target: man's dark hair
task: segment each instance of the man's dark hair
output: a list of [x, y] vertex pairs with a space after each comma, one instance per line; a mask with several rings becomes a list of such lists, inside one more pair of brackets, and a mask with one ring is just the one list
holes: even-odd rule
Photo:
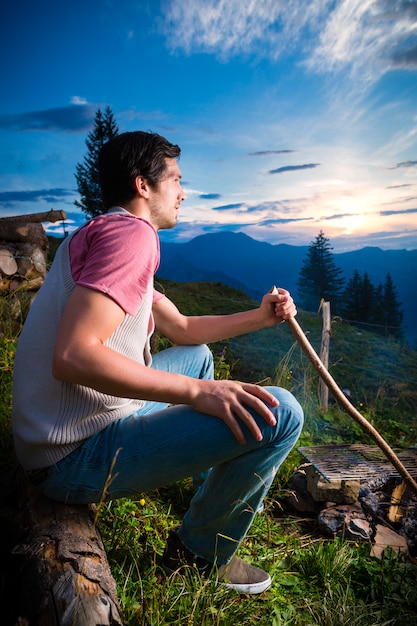
[[107, 210], [113, 206], [121, 205], [133, 199], [136, 193], [134, 186], [134, 182], [137, 176], [142, 176], [151, 187], [156, 188], [166, 169], [166, 158], [178, 158], [181, 150], [178, 145], [171, 144], [168, 140], [159, 134], [141, 131], [122, 133], [110, 139], [101, 149], [98, 160], [99, 182], [101, 189], [103, 204]]

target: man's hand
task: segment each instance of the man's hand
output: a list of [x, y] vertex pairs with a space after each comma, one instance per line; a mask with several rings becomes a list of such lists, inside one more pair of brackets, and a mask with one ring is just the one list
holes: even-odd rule
[[253, 384], [227, 380], [197, 380], [198, 391], [192, 405], [196, 410], [220, 419], [226, 424], [240, 444], [244, 445], [246, 440], [239, 423], [243, 423], [257, 442], [262, 440], [262, 434], [256, 422], [248, 408], [255, 410], [266, 423], [272, 425], [276, 425], [276, 419], [267, 405], [275, 407], [279, 404], [277, 399], [263, 387]]
[[294, 302], [289, 292], [282, 288], [278, 288], [274, 287], [271, 291], [263, 297], [259, 311], [261, 312], [265, 321], [265, 327], [279, 324], [297, 314], [297, 310]]

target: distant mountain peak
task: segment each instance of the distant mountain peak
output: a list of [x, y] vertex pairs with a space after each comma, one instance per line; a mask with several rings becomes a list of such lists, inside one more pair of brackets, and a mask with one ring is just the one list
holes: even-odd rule
[[[242, 232], [220, 231], [219, 232], [202, 234], [187, 242], [179, 244], [161, 242], [161, 263], [158, 273], [159, 277], [177, 281], [219, 281], [234, 287], [238, 286], [249, 296], [259, 301], [273, 284], [289, 290], [296, 301], [299, 273], [308, 250], [308, 246], [296, 246], [284, 243], [274, 245], [254, 239]], [[365, 271], [375, 285], [383, 283], [388, 272], [390, 273], [405, 311], [404, 324], [410, 339], [417, 339], [417, 319], [415, 315], [417, 308], [417, 293], [415, 289], [417, 282], [417, 251], [384, 250], [369, 246], [352, 252], [334, 253], [336, 265], [341, 268], [346, 279], [351, 278], [355, 269], [359, 270], [362, 275]]]

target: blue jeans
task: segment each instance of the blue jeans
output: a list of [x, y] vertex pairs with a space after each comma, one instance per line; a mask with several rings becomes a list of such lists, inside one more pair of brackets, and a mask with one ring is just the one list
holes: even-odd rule
[[[299, 404], [288, 391], [275, 387], [269, 387], [281, 404], [272, 410], [278, 422], [275, 426], [268, 425], [254, 413], [263, 434], [263, 440], [258, 442], [243, 428], [247, 442], [244, 446], [237, 442], [229, 429], [221, 420], [199, 412], [187, 405], [170, 406], [164, 403], [147, 402], [141, 410], [107, 426], [62, 460], [49, 468], [49, 475], [38, 487], [49, 498], [69, 503], [85, 503], [98, 502], [105, 495], [106, 500], [134, 496], [191, 476], [204, 476], [178, 531], [181, 540], [190, 551], [212, 563], [216, 558], [218, 565], [228, 562], [245, 536], [261, 503], [272, 483], [279, 467], [297, 441], [303, 424], [303, 412]], [[154, 355], [152, 367], [161, 370], [179, 372], [195, 378], [213, 378], [213, 358], [207, 346], [185, 346], [170, 348]]]

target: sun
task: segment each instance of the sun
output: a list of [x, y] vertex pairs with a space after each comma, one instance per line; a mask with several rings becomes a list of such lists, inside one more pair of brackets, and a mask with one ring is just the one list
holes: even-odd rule
[[334, 229], [338, 231], [340, 235], [347, 236], [370, 233], [375, 227], [375, 213], [372, 209], [375, 199], [363, 194], [355, 193], [351, 195], [344, 195], [336, 200], [337, 211], [332, 214], [332, 225]]
[[369, 230], [369, 223], [370, 221], [369, 216], [359, 213], [354, 214], [342, 214], [338, 221], [338, 225], [341, 230], [343, 235], [350, 235], [364, 232]]

